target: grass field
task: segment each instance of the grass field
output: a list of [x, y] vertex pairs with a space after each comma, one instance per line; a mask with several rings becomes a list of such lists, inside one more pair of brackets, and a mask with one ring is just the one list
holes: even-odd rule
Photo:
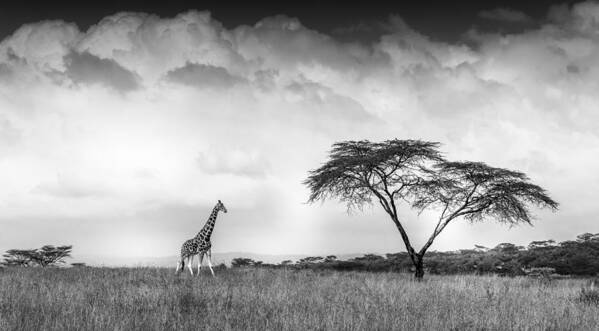
[[215, 330], [482, 330], [599, 330], [599, 304], [580, 301], [581, 288], [589, 281], [571, 279], [557, 280], [547, 284], [534, 279], [475, 276], [427, 276], [424, 282], [414, 282], [410, 275], [396, 274], [352, 273], [270, 270], [221, 270], [213, 280], [205, 270], [201, 276], [193, 278], [188, 274], [176, 277], [171, 269], [153, 268], [75, 268], [69, 269], [8, 268], [0, 270], [0, 330], [171, 330], [175, 329], [188, 330], [208, 329]]

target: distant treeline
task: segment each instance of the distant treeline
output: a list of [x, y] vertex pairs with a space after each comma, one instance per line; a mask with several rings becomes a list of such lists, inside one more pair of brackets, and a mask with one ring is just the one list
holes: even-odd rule
[[[588, 276], [599, 275], [599, 234], [584, 233], [578, 236], [576, 240], [557, 243], [553, 240], [539, 241], [533, 241], [527, 247], [519, 246], [509, 243], [502, 243], [493, 248], [488, 248], [476, 245], [475, 248], [449, 252], [430, 252], [425, 263], [425, 267], [430, 274], [494, 274], [514, 276], [527, 274], [532, 270], [546, 269], [562, 275]], [[279, 264], [269, 264], [246, 258], [237, 258], [232, 260], [232, 267], [291, 268], [300, 269], [351, 271], [392, 272], [408, 272], [412, 270], [413, 265], [408, 254], [404, 252], [381, 255], [369, 254], [348, 260], [338, 260], [335, 255], [307, 257], [295, 262], [290, 260], [284, 261]]]

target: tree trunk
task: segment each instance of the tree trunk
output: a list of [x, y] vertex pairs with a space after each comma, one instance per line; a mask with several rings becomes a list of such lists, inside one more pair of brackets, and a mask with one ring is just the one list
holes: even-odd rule
[[415, 273], [414, 275], [415, 279], [419, 281], [423, 279], [424, 274], [423, 261], [423, 256], [419, 255], [416, 255], [414, 259]]

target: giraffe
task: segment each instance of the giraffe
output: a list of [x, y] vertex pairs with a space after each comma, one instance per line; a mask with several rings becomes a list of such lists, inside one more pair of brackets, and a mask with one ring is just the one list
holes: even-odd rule
[[215, 276], [212, 268], [211, 257], [211, 243], [210, 239], [219, 210], [227, 214], [227, 210], [222, 202], [218, 200], [203, 228], [201, 230], [195, 237], [184, 242], [181, 248], [180, 260], [177, 264], [176, 273], [185, 268], [185, 261], [187, 260], [190, 273], [193, 275], [192, 265], [194, 256], [198, 255], [198, 273], [199, 275], [201, 265], [205, 255], [207, 255], [208, 264], [213, 277]]

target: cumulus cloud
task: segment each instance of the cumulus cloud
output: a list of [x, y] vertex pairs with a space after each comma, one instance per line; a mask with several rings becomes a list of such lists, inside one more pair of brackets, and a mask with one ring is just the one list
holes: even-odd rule
[[479, 17], [484, 19], [503, 22], [512, 23], [529, 23], [533, 21], [531, 17], [524, 13], [523, 12], [507, 8], [496, 8], [491, 10], [484, 10], [478, 13]]
[[22, 59], [30, 65], [40, 71], [60, 70], [64, 68], [63, 63], [63, 56], [69, 53], [72, 48], [79, 40], [81, 33], [75, 24], [66, 23], [62, 21], [56, 20], [23, 25], [9, 37], [0, 42], [0, 59], [7, 60]]
[[185, 66], [171, 70], [166, 75], [167, 80], [185, 85], [201, 88], [208, 88], [225, 89], [237, 84], [244, 82], [244, 79], [230, 74], [225, 68], [201, 64], [194, 64], [188, 62]]
[[154, 81], [160, 79], [166, 72], [182, 67], [187, 63], [204, 64], [226, 68], [233, 73], [244, 70], [245, 60], [235, 51], [235, 46], [231, 32], [223, 28], [220, 22], [213, 20], [209, 12], [188, 11], [173, 18], [162, 19], [155, 15], [139, 13], [119, 13], [105, 18], [91, 28], [82, 38], [77, 46], [79, 50], [84, 50], [103, 58], [114, 59], [124, 67], [141, 75], [147, 80]]
[[578, 3], [570, 7], [565, 4], [552, 6], [549, 11], [548, 16], [549, 20], [557, 24], [563, 28], [568, 28], [578, 33], [582, 33], [595, 34], [599, 25], [598, 21], [599, 19], [599, 7], [596, 1], [586, 1], [584, 2]]
[[[375, 251], [402, 250], [397, 240], [364, 239], [358, 234], [384, 218], [378, 209], [348, 221], [344, 207], [333, 203], [320, 206], [304, 205], [307, 192], [301, 184], [309, 169], [319, 166], [333, 142], [349, 139], [417, 138], [442, 142], [448, 159], [483, 161], [493, 165], [525, 171], [534, 181], [547, 188], [562, 205], [559, 215], [543, 214], [536, 230], [559, 241], [589, 230], [593, 218], [599, 214], [595, 201], [599, 192], [588, 184], [599, 180], [591, 169], [599, 168], [599, 112], [599, 44], [596, 39], [598, 3], [586, 2], [569, 7], [554, 7], [541, 27], [507, 35], [471, 30], [469, 45], [437, 42], [408, 26], [399, 16], [380, 24], [382, 36], [367, 43], [347, 42], [304, 26], [299, 20], [283, 16], [265, 18], [255, 25], [226, 29], [207, 12], [189, 11], [168, 19], [141, 13], [119, 13], [105, 18], [85, 32], [66, 22], [50, 21], [25, 25], [0, 43], [0, 182], [0, 201], [4, 201], [0, 219], [35, 223], [35, 218], [100, 219], [108, 230], [121, 216], [143, 223], [138, 212], [158, 206], [207, 206], [220, 197], [231, 210], [242, 208], [255, 226], [267, 224], [272, 231], [253, 233], [263, 252], [297, 252], [307, 245], [324, 250], [354, 252], [356, 241]], [[491, 246], [497, 243], [495, 227], [484, 225], [476, 228], [480, 236], [465, 236], [475, 230], [457, 223], [436, 249], [462, 248], [475, 243]], [[523, 23], [528, 17], [505, 8], [481, 13], [482, 18]], [[508, 232], [503, 240], [525, 244], [530, 240], [531, 232]], [[331, 240], [336, 232], [321, 223], [348, 224], [349, 230]], [[418, 230], [427, 222], [411, 222], [407, 226]], [[80, 176], [57, 178], [56, 173], [74, 173]], [[147, 237], [161, 235], [147, 226]], [[162, 243], [151, 249], [173, 250]], [[564, 218], [570, 223], [566, 229], [558, 225]], [[178, 226], [176, 220], [165, 220], [169, 225]], [[261, 220], [261, 214], [278, 220]], [[242, 221], [231, 213], [231, 222]], [[324, 232], [315, 237], [315, 228]]]
[[74, 52], [70, 52], [64, 59], [66, 67], [65, 73], [74, 83], [93, 84], [101, 84], [119, 91], [128, 92], [139, 88], [138, 76], [134, 73], [124, 68], [112, 59], [102, 59], [87, 52], [80, 53]]

